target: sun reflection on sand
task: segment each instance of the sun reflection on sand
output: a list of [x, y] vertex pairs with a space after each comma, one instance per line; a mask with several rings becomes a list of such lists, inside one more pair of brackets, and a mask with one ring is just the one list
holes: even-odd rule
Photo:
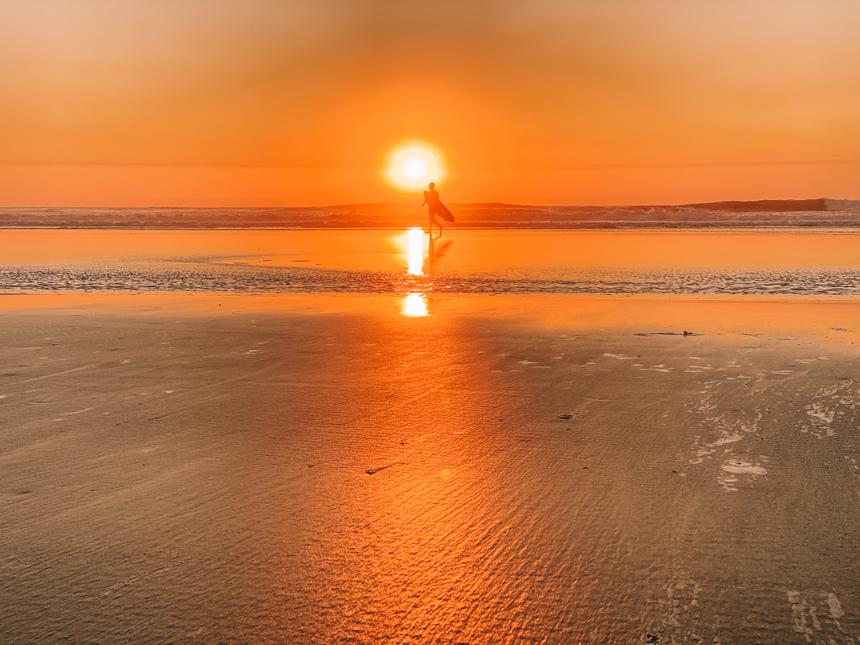
[[426, 297], [423, 293], [414, 292], [406, 295], [402, 303], [401, 313], [407, 317], [424, 317], [429, 315]]

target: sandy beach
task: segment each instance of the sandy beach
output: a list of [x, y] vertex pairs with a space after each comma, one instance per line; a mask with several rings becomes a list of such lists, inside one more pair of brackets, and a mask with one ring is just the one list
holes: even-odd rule
[[0, 490], [0, 645], [264, 643], [299, 645], [860, 645], [860, 0], [424, 2], [364, 0], [54, 1], [0, 3]]
[[857, 301], [841, 300], [546, 296], [430, 296], [428, 317], [411, 317], [395, 296], [283, 296], [68, 294], [1, 296], [0, 491], [5, 511], [0, 516], [0, 633], [13, 642], [166, 642], [255, 640], [289, 642], [645, 642], [649, 633], [668, 643], [853, 643], [860, 634], [860, 574], [856, 549], [860, 484]]

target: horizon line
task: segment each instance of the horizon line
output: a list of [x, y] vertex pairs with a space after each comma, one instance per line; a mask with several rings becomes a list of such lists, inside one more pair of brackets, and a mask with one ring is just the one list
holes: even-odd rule
[[[765, 202], [807, 202], [811, 201], [840, 202], [860, 202], [860, 197], [819, 197], [810, 197], [760, 198], [750, 199], [730, 199], [668, 203], [526, 203], [494, 201], [453, 201], [448, 203], [455, 206], [488, 206], [534, 208], [671, 208], [697, 206], [716, 204], [751, 204]], [[35, 210], [54, 209], [76, 209], [179, 210], [229, 209], [240, 210], [291, 209], [329, 209], [355, 207], [388, 206], [410, 206], [412, 202], [402, 201], [380, 201], [376, 202], [344, 202], [332, 204], [291, 205], [287, 204], [261, 206], [211, 205], [34, 205], [0, 205], [0, 210], [14, 209], [18, 210], [29, 209]]]
[[[235, 162], [118, 161], [79, 160], [75, 161], [6, 160], [0, 160], [0, 167], [63, 167], [131, 167], [154, 168], [205, 168], [222, 169], [226, 168], [247, 169], [337, 169], [370, 170], [371, 166], [331, 162], [312, 162], [308, 163], [288, 162]], [[632, 169], [706, 167], [733, 167], [820, 165], [853, 165], [860, 164], [860, 158], [821, 158], [808, 160], [792, 159], [779, 160], [767, 159], [757, 159], [732, 161], [720, 160], [645, 162], [597, 161], [568, 164], [545, 165], [539, 164], [524, 164], [525, 170], [540, 170], [575, 171], [581, 169]]]

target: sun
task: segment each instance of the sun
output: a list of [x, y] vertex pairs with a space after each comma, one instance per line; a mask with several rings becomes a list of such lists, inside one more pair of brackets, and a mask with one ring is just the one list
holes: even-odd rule
[[398, 145], [389, 153], [384, 174], [386, 179], [392, 186], [405, 191], [414, 191], [426, 187], [429, 182], [439, 183], [447, 174], [445, 170], [443, 157], [439, 151], [429, 144], [419, 141], [413, 141]]

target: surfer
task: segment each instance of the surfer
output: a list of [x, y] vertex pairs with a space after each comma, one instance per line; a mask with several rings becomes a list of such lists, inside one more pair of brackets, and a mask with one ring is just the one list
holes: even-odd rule
[[441, 201], [438, 193], [435, 189], [435, 183], [431, 182], [429, 185], [429, 190], [424, 191], [424, 202], [421, 206], [428, 205], [429, 221], [428, 231], [432, 241], [433, 237], [433, 229], [434, 223], [438, 226], [439, 232], [437, 239], [442, 237], [443, 225], [437, 216], [448, 222], [453, 222], [454, 218], [450, 211]]

